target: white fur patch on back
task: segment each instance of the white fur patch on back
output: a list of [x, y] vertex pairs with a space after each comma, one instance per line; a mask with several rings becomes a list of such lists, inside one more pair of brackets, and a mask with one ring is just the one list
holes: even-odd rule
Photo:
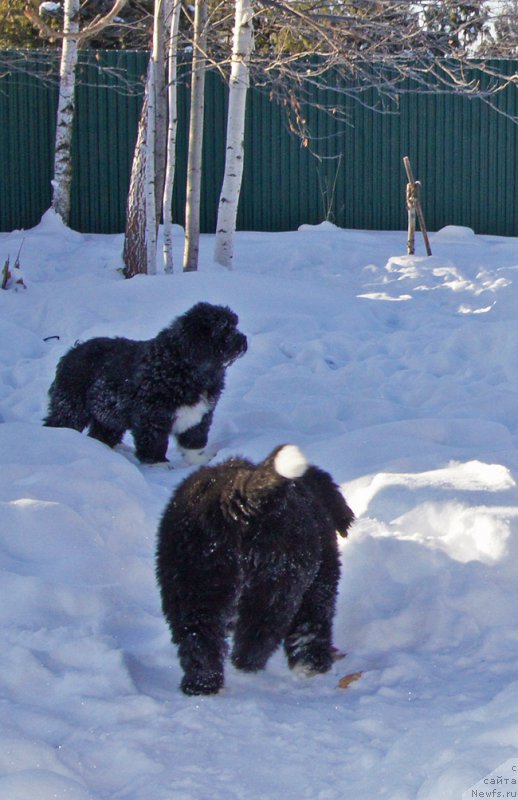
[[279, 451], [275, 457], [274, 464], [274, 468], [278, 474], [288, 479], [292, 479], [300, 477], [304, 474], [308, 466], [308, 463], [304, 455], [296, 445], [286, 445]]
[[210, 410], [210, 404], [205, 396], [201, 396], [197, 403], [190, 406], [186, 405], [178, 407], [171, 431], [175, 434], [181, 434], [193, 427], [201, 421], [206, 412]]

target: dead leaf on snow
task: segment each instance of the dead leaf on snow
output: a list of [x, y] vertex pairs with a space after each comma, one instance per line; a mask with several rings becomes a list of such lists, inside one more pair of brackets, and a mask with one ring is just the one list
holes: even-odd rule
[[363, 673], [361, 671], [352, 673], [345, 676], [340, 679], [338, 684], [338, 688], [346, 689], [353, 683], [360, 679]]

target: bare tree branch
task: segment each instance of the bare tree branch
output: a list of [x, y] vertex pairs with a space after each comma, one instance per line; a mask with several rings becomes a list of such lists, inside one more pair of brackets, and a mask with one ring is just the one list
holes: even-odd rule
[[115, 0], [114, 4], [111, 9], [106, 15], [96, 18], [78, 33], [66, 33], [62, 31], [56, 31], [44, 22], [35, 9], [29, 6], [24, 9], [24, 15], [28, 19], [40, 30], [40, 34], [45, 38], [51, 40], [73, 38], [81, 42], [96, 35], [105, 28], [114, 23], [114, 19], [126, 4], [127, 0]]

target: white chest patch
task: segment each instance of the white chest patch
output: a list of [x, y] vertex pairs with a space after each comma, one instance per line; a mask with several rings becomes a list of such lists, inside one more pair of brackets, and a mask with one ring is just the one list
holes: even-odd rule
[[191, 406], [185, 405], [178, 408], [176, 412], [172, 428], [173, 434], [180, 434], [188, 430], [200, 422], [204, 415], [210, 410], [211, 405], [205, 396], [201, 396], [197, 403]]

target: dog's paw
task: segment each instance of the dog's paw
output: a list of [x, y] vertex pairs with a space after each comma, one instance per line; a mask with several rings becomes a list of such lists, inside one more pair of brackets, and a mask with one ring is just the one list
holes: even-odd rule
[[294, 665], [291, 669], [293, 673], [297, 675], [305, 678], [309, 678], [314, 677], [321, 674], [324, 674], [329, 671], [329, 668], [318, 668], [318, 669], [311, 665], [307, 664], [300, 663]]
[[332, 646], [331, 649], [331, 654], [333, 661], [338, 661], [343, 659], [346, 657], [347, 653], [342, 651], [338, 648], [336, 646]]
[[324, 653], [316, 655], [295, 661], [290, 661], [289, 665], [291, 670], [297, 674], [307, 677], [311, 677], [328, 672], [331, 668], [334, 661], [333, 656], [329, 653]]
[[268, 660], [268, 656], [262, 655], [252, 655], [248, 653], [234, 653], [231, 657], [231, 662], [235, 668], [245, 672], [253, 673], [264, 669]]
[[192, 449], [180, 448], [180, 450], [184, 463], [190, 466], [202, 466], [209, 463], [216, 453], [211, 451], [207, 448], [197, 449]]
[[223, 674], [219, 672], [207, 672], [209, 673], [184, 675], [180, 687], [183, 693], [187, 695], [193, 696], [217, 694], [223, 687], [224, 683]]

